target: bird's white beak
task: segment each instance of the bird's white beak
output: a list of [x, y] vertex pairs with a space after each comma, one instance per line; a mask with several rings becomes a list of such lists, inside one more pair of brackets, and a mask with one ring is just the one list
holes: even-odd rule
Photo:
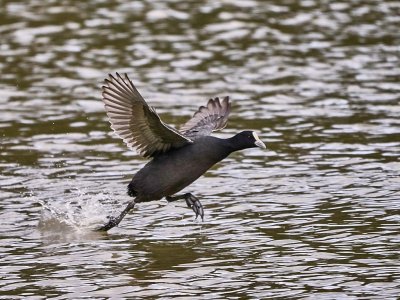
[[256, 140], [254, 144], [258, 147], [262, 149], [266, 149], [266, 145], [259, 139], [258, 135], [254, 132], [253, 131], [253, 135], [255, 139]]

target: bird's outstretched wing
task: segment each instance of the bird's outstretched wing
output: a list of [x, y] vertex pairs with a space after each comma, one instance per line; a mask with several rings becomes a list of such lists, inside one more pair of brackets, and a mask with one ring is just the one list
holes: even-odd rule
[[136, 149], [143, 157], [151, 157], [164, 152], [172, 148], [178, 148], [193, 141], [182, 134], [177, 130], [166, 124], [159, 117], [154, 108], [150, 107], [145, 101], [126, 74], [125, 73], [123, 78], [120, 74], [116, 73], [116, 77], [110, 74], [108, 79], [105, 79], [105, 84], [102, 88], [102, 95], [105, 108], [107, 114], [112, 128], [123, 140], [129, 148]]
[[184, 124], [180, 129], [180, 130], [184, 136], [192, 140], [195, 140], [200, 137], [210, 135], [211, 132], [223, 129], [226, 126], [229, 114], [231, 109], [231, 105], [229, 101], [229, 97], [225, 97], [221, 102], [217, 96], [216, 98], [208, 100], [207, 106], [201, 106], [191, 119]]

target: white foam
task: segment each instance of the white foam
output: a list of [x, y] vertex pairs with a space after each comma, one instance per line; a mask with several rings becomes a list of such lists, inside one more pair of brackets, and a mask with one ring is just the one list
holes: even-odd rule
[[107, 222], [107, 217], [119, 214], [116, 209], [120, 210], [120, 205], [111, 205], [112, 195], [103, 193], [93, 194], [78, 189], [76, 190], [72, 190], [68, 198], [61, 201], [58, 199], [35, 200], [43, 206], [38, 226], [40, 230], [57, 231], [66, 231], [71, 229], [78, 231], [92, 230], [97, 228]]

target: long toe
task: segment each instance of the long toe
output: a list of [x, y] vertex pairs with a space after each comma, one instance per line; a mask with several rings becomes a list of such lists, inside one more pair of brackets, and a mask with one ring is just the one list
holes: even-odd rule
[[199, 215], [200, 216], [203, 222], [204, 220], [204, 210], [202, 205], [200, 201], [198, 200], [194, 202], [193, 209], [196, 215], [196, 219], [197, 219]]
[[[186, 201], [188, 205], [194, 212], [196, 216], [196, 220], [197, 219], [199, 215], [204, 222], [204, 210], [202, 205], [198, 198], [192, 195], [190, 195], [190, 196], [187, 201]], [[189, 205], [190, 203], [190, 207]]]

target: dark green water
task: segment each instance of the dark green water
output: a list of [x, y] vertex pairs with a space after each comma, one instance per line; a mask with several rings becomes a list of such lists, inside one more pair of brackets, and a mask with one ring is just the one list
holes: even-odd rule
[[[400, 294], [400, 82], [400, 1], [239, 1], [29, 1], [0, 1], [0, 219], [0, 299], [124, 299], [368, 299], [396, 299]], [[255, 129], [269, 150], [250, 149], [230, 156], [187, 189], [201, 199], [206, 213], [204, 222], [194, 221], [193, 213], [181, 202], [167, 204], [165, 200], [139, 205], [118, 227], [105, 234], [92, 233], [90, 228], [103, 222], [108, 215], [121, 209], [128, 200], [126, 185], [132, 176], [146, 161], [128, 149], [110, 130], [101, 101], [100, 87], [107, 74], [117, 71], [128, 73], [146, 99], [155, 106], [165, 122], [178, 125], [184, 123], [209, 97], [229, 95], [233, 102], [233, 111], [227, 128], [217, 136], [227, 137], [242, 129]], [[44, 210], [43, 203], [52, 210]]]

